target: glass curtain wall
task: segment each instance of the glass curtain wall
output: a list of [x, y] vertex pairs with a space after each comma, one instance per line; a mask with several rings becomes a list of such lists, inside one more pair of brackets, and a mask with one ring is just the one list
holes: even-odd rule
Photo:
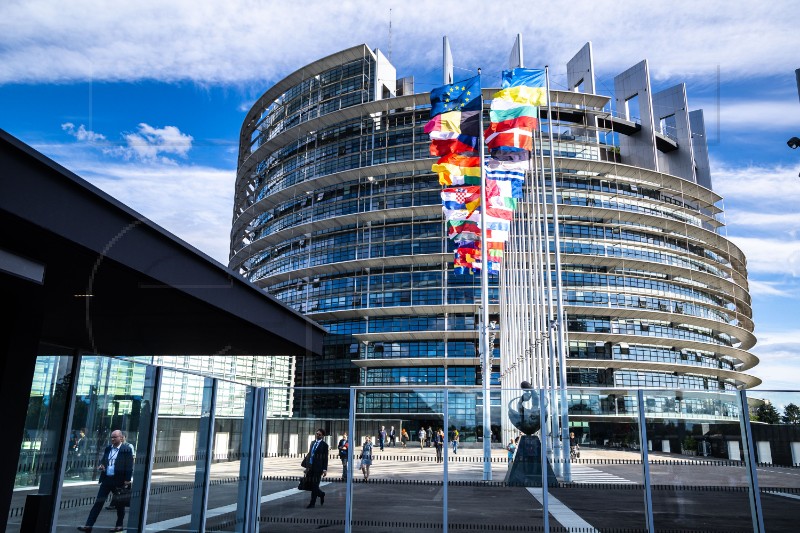
[[[326, 531], [345, 532], [345, 512], [348, 486], [344, 471], [353, 472], [347, 461], [353, 440], [348, 438], [344, 456], [339, 453], [339, 443], [349, 431], [348, 418], [331, 418], [330, 412], [350, 412], [350, 389], [315, 388], [293, 391], [299, 397], [313, 397], [312, 407], [305, 410], [302, 417], [289, 416], [277, 409], [267, 408], [265, 416], [259, 524], [262, 531], [281, 532], [295, 532], [299, 529], [325, 528]], [[309, 485], [300, 490], [299, 486], [305, 475], [304, 464], [308, 464], [308, 454], [313, 448], [316, 454], [308, 467], [318, 480], [320, 493], [312, 494]], [[267, 394], [281, 397], [287, 394], [286, 390], [270, 388]], [[322, 431], [315, 449], [318, 430]], [[309, 508], [313, 496], [314, 506]], [[325, 477], [320, 475], [325, 468]], [[327, 447], [327, 454], [322, 452]]]
[[[73, 480], [83, 471], [83, 445], [79, 454], [73, 435], [63, 436], [65, 424], [68, 418], [68, 397], [73, 389], [75, 358], [69, 355], [52, 355], [37, 358], [35, 379], [32, 384], [14, 491], [7, 521], [6, 531], [15, 533], [21, 530], [23, 515], [26, 508], [35, 508], [56, 497], [59, 489], [56, 483], [60, 476], [61, 458], [65, 460], [66, 477]], [[65, 458], [64, 437], [67, 438]]]
[[800, 515], [800, 391], [766, 391], [758, 390], [747, 393], [753, 452], [757, 466], [757, 477], [763, 523], [765, 531], [791, 531], [797, 528], [796, 517]]
[[[55, 508], [55, 526], [70, 529], [86, 524], [98, 500], [99, 465], [114, 430], [123, 431], [133, 459], [133, 496], [122, 522], [127, 530], [291, 531], [311, 527], [343, 532], [432, 528], [463, 531], [713, 531], [793, 531], [800, 509], [800, 393], [796, 391], [707, 391], [580, 388], [566, 390], [569, 440], [554, 431], [550, 400], [538, 390], [497, 390], [485, 403], [480, 389], [468, 387], [375, 387], [291, 390], [297, 396], [314, 396], [316, 407], [297, 417], [267, 400], [273, 394], [284, 398], [289, 390], [266, 390], [130, 361], [93, 356], [53, 355], [39, 358], [31, 392], [26, 429], [7, 531], [23, 531], [30, 516]], [[312, 492], [299, 486], [305, 474], [302, 464], [314, 446], [319, 429], [322, 454], [313, 456], [326, 471], [312, 508]], [[103, 497], [96, 512], [95, 529], [110, 529], [118, 523], [118, 511]], [[483, 406], [489, 406], [490, 434], [483, 435]], [[331, 418], [329, 412], [348, 412], [348, 418]], [[488, 462], [484, 454], [484, 438], [490, 443]]]

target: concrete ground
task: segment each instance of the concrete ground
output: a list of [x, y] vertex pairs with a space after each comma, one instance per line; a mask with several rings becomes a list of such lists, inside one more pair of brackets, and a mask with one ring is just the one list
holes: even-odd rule
[[[353, 531], [374, 533], [418, 529], [442, 529], [446, 508], [449, 531], [542, 531], [542, 488], [505, 486], [502, 482], [508, 467], [505, 450], [492, 450], [492, 482], [484, 481], [482, 449], [460, 449], [458, 455], [449, 454], [447, 495], [444, 490], [444, 463], [436, 463], [434, 450], [409, 446], [376, 451], [368, 483], [358, 471], [353, 481]], [[655, 525], [658, 530], [731, 532], [752, 531], [745, 468], [738, 463], [664, 454], [650, 454], [650, 464]], [[644, 531], [644, 495], [640, 454], [630, 451], [583, 448], [580, 460], [570, 465], [572, 481], [548, 488], [551, 530], [577, 533]], [[312, 530], [344, 531], [346, 483], [342, 479], [341, 461], [332, 456], [323, 489], [326, 493], [325, 505], [306, 510], [310, 493], [297, 491], [301, 457], [266, 457], [262, 485], [261, 530], [271, 532]], [[158, 462], [153, 473], [147, 531], [190, 531], [194, 477], [194, 464], [159, 469]], [[799, 531], [795, 518], [800, 515], [800, 468], [760, 467], [758, 476], [767, 531]], [[234, 531], [239, 462], [213, 464], [209, 506], [209, 531]], [[64, 485], [58, 531], [72, 531], [85, 520], [97, 489], [95, 483], [75, 481]], [[7, 531], [17, 532], [25, 496], [33, 491], [17, 490]], [[104, 509], [94, 531], [106, 531], [114, 524], [115, 512]]]

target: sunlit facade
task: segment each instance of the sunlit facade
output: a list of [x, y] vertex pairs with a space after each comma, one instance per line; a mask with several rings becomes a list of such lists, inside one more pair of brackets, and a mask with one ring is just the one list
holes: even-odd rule
[[[445, 237], [437, 177], [430, 170], [429, 137], [422, 131], [430, 112], [429, 93], [415, 93], [413, 78], [398, 78], [394, 67], [381, 52], [361, 44], [306, 65], [269, 88], [251, 108], [242, 126], [231, 238], [230, 266], [287, 304], [328, 328], [324, 357], [297, 361], [295, 384], [299, 386], [384, 385], [478, 385], [481, 378], [477, 349], [480, 291], [479, 277], [452, 273], [452, 244]], [[712, 188], [702, 111], [688, 112], [684, 84], [653, 93], [645, 60], [614, 78], [614, 97], [596, 94], [591, 47], [589, 43], [567, 64], [567, 90], [554, 90], [551, 98], [552, 122], [543, 121], [545, 131], [553, 130], [568, 341], [567, 384], [599, 392], [569, 399], [571, 406], [591, 406], [610, 401], [602, 389], [648, 387], [717, 391], [753, 387], [761, 381], [745, 372], [758, 363], [748, 350], [755, 344], [744, 253], [724, 236], [721, 198]], [[412, 419], [424, 410], [425, 394], [387, 392], [373, 395], [360, 409]], [[492, 384], [500, 384], [501, 358], [502, 323], [494, 351]], [[490, 280], [490, 317], [500, 317], [497, 278]], [[310, 397], [297, 405], [334, 416], [342, 406], [314, 404]], [[459, 417], [472, 421], [480, 402], [467, 394]], [[657, 408], [672, 412], [688, 408], [675, 401]], [[549, 157], [549, 144], [538, 147]], [[494, 91], [484, 88], [485, 101]]]

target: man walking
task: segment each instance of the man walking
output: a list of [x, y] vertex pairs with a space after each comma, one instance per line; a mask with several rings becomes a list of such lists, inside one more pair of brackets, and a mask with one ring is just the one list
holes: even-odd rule
[[315, 441], [311, 443], [308, 454], [301, 464], [305, 468], [305, 472], [311, 484], [311, 499], [306, 508], [314, 508], [318, 496], [319, 496], [321, 505], [324, 505], [325, 493], [320, 490], [320, 483], [322, 478], [327, 476], [328, 456], [329, 448], [326, 442], [322, 440], [325, 435], [325, 431], [321, 428], [316, 430], [315, 435]]
[[345, 431], [342, 436], [338, 443], [339, 457], [342, 463], [343, 473], [343, 480], [347, 479], [348, 452], [348, 436]]
[[453, 449], [453, 453], [457, 455], [458, 442], [459, 444], [460, 436], [459, 431], [455, 428], [453, 435], [452, 443]]
[[390, 446], [392, 447], [396, 447], [396, 432], [394, 426], [391, 426], [389, 433]]
[[378, 437], [380, 449], [383, 453], [384, 449], [384, 445], [386, 440], [387, 434], [386, 429], [385, 431], [385, 426], [381, 426]]
[[[131, 446], [124, 443], [124, 436], [120, 430], [113, 430], [110, 437], [111, 444], [105, 448], [100, 464], [97, 468], [100, 472], [100, 487], [95, 501], [84, 526], [77, 527], [78, 531], [91, 532], [109, 494], [117, 489], [130, 486], [133, 470], [133, 455]], [[125, 505], [117, 504], [116, 509], [117, 515], [116, 526], [110, 530], [116, 532], [124, 531], [124, 525]]]

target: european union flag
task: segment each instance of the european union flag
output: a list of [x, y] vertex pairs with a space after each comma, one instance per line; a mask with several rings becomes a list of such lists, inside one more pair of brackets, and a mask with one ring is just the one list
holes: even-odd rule
[[481, 110], [482, 105], [480, 75], [472, 78], [456, 83], [433, 89], [430, 94], [431, 104], [431, 118], [443, 113], [458, 110], [458, 111]]

